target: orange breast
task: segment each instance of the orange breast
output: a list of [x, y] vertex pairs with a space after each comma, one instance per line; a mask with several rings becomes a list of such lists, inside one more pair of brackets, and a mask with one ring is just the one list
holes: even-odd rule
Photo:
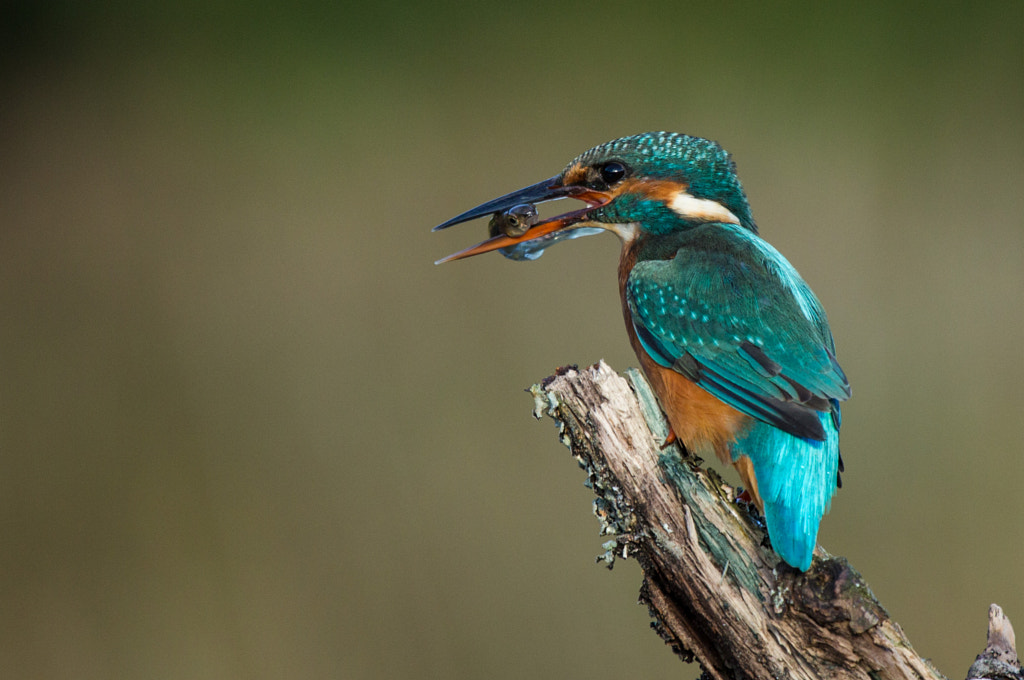
[[679, 373], [656, 364], [636, 341], [633, 345], [645, 374], [659, 398], [661, 405], [674, 432], [691, 453], [704, 456], [712, 452], [725, 464], [731, 464], [730, 445], [749, 423], [749, 417], [721, 401], [695, 384]]

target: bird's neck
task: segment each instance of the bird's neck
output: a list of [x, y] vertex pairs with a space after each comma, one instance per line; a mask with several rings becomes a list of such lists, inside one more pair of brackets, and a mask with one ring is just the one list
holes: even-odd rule
[[631, 345], [636, 352], [640, 346], [632, 321], [628, 303], [626, 289], [629, 276], [638, 259], [639, 245], [639, 237], [628, 240], [623, 239], [618, 270], [618, 280], [621, 306], [623, 311], [624, 319]]

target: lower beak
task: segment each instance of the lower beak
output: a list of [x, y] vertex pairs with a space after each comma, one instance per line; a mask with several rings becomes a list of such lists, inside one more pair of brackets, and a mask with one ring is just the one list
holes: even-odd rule
[[457, 224], [488, 215], [501, 213], [518, 205], [540, 203], [570, 197], [589, 203], [587, 208], [565, 213], [545, 221], [535, 223], [522, 235], [513, 237], [502, 234], [497, 235], [476, 245], [438, 260], [435, 264], [456, 260], [534, 240], [570, 227], [586, 220], [591, 210], [607, 203], [612, 199], [609, 195], [577, 186], [564, 186], [560, 175], [484, 203], [435, 227], [434, 232]]

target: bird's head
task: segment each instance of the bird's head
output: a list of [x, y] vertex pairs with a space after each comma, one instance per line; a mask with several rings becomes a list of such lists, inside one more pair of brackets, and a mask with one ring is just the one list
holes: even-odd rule
[[586, 207], [535, 223], [521, 235], [499, 234], [475, 246], [440, 260], [445, 262], [499, 249], [507, 254], [519, 252], [519, 259], [536, 257], [550, 244], [578, 233], [593, 233], [595, 228], [615, 232], [625, 243], [646, 236], [663, 236], [707, 222], [735, 223], [756, 233], [749, 206], [729, 154], [713, 141], [676, 133], [652, 132], [621, 138], [595, 147], [576, 157], [556, 176], [485, 203], [437, 226], [437, 230], [519, 206], [573, 197], [586, 203]]

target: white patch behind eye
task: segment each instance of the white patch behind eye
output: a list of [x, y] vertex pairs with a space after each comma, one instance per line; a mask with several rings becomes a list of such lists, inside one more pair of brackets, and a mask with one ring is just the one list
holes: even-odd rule
[[685, 219], [736, 224], [740, 224], [740, 220], [729, 210], [719, 203], [708, 199], [699, 199], [684, 191], [679, 191], [668, 205], [672, 210]]

